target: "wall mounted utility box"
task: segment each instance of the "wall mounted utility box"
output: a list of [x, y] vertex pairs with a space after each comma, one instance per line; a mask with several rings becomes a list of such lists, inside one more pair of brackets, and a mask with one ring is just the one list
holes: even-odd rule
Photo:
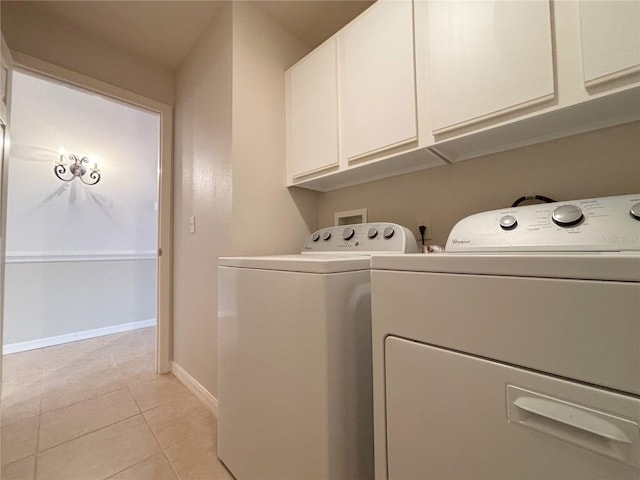
[[363, 223], [367, 223], [367, 208], [357, 209], [346, 211], [339, 212], [335, 212], [334, 217], [334, 225], [336, 226], [356, 224]]

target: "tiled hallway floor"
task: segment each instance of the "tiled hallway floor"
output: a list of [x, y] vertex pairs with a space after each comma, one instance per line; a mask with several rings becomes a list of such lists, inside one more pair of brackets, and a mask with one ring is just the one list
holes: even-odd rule
[[158, 375], [154, 373], [155, 344], [155, 328], [148, 328], [43, 349], [3, 356], [2, 423], [1, 455], [2, 480], [182, 480], [233, 479], [216, 457], [216, 418], [172, 375]]

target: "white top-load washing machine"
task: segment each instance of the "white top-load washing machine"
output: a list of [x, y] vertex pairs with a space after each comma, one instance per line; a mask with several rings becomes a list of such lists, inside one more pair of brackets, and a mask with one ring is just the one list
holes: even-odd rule
[[372, 317], [376, 478], [387, 479], [634, 479], [640, 479], [640, 194], [510, 208], [477, 214], [460, 221], [450, 233], [445, 254], [372, 257]]
[[261, 479], [368, 479], [373, 477], [373, 439], [371, 363], [370, 256], [373, 252], [401, 253], [417, 251], [415, 238], [409, 230], [401, 226], [387, 223], [371, 223], [322, 229], [307, 237], [301, 254], [280, 256], [221, 258], [219, 262], [218, 375], [219, 414], [218, 423], [218, 456], [238, 480]]

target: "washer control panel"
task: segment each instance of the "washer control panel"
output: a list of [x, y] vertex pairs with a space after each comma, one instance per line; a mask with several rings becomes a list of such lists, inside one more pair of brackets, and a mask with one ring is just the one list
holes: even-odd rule
[[367, 223], [342, 226], [333, 226], [316, 231], [307, 238], [303, 246], [302, 253], [337, 252], [371, 253], [375, 252], [398, 253], [417, 253], [417, 243], [413, 234], [409, 229], [400, 225], [391, 223]]
[[457, 223], [450, 233], [446, 247], [446, 252], [485, 252], [552, 251], [562, 252], [581, 251], [640, 251], [640, 194], [587, 199], [509, 208], [480, 213], [467, 217]]

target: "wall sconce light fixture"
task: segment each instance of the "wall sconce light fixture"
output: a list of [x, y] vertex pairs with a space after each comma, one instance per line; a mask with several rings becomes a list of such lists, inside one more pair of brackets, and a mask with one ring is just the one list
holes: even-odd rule
[[[101, 177], [97, 162], [94, 162], [94, 166], [91, 168], [88, 176], [89, 180], [86, 179], [87, 168], [83, 165], [84, 163], [88, 164], [90, 160], [86, 157], [81, 158], [73, 154], [66, 155], [65, 151], [62, 147], [59, 151], [59, 159], [54, 167], [54, 174], [61, 180], [69, 182], [77, 178], [87, 185], [95, 185], [100, 181]], [[65, 155], [72, 162], [69, 166], [65, 159]], [[68, 174], [68, 179], [62, 176]]]

